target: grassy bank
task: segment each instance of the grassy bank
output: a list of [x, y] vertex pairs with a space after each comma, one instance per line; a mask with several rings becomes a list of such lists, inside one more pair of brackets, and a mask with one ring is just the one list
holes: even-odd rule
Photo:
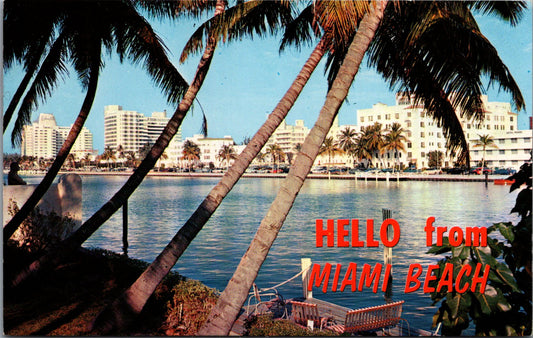
[[[15, 288], [9, 287], [9, 281], [18, 268], [31, 260], [31, 256], [19, 250], [4, 247], [4, 335], [48, 335], [76, 336], [89, 334], [90, 325], [100, 311], [133, 283], [146, 267], [146, 263], [107, 251], [99, 250], [80, 250], [73, 254], [62, 264], [51, 270], [42, 272], [33, 276]], [[174, 273], [165, 278], [147, 304], [133, 327], [123, 332], [116, 332], [117, 335], [194, 335], [204, 320], [216, 300], [216, 292], [196, 281], [188, 280], [178, 274]]]

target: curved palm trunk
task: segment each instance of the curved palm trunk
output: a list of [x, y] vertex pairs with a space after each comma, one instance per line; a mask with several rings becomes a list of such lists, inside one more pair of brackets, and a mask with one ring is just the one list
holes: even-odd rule
[[[22, 207], [6, 225], [3, 229], [4, 245], [18, 228], [22, 222], [30, 213], [35, 207], [51, 185], [65, 161], [81, 130], [88, 116], [95, 98], [98, 81], [100, 66], [100, 58], [98, 57], [92, 61], [90, 77], [86, 95], [80, 111], [64, 143], [56, 156], [54, 161], [45, 176]], [[100, 46], [98, 46], [98, 51], [97, 56], [100, 52]]]
[[[170, 141], [177, 131], [193, 102], [198, 92], [202, 85], [210, 65], [217, 43], [217, 39], [209, 39], [199, 64], [193, 81], [186, 92], [177, 109], [163, 130], [158, 139], [137, 169], [115, 195], [94, 214], [73, 234], [62, 242], [62, 247], [66, 251], [78, 248], [106, 221], [124, 204], [154, 166], [168, 145]], [[54, 264], [59, 260], [64, 253], [61, 249], [49, 255], [46, 255], [33, 262], [15, 277], [11, 284], [16, 285], [23, 281], [32, 273], [40, 269], [45, 265]], [[218, 0], [216, 13], [219, 12], [219, 7], [224, 8], [224, 1]]]
[[[93, 329], [102, 332], [108, 332], [113, 329], [114, 325], [126, 325], [125, 314], [136, 315], [140, 312], [153, 292], [184, 252], [222, 202], [225, 197], [231, 190], [260, 151], [290, 110], [326, 51], [326, 43], [324, 38], [316, 47], [291, 86], [262, 126], [256, 133], [219, 182], [210, 192], [192, 215], [177, 233], [166, 247], [128, 290], [100, 315], [106, 319], [99, 318], [95, 321]], [[114, 324], [109, 316], [114, 316]]]
[[386, 1], [378, 1], [363, 18], [358, 31], [346, 55], [345, 59], [333, 84], [320, 113], [317, 121], [304, 142], [302, 149], [278, 193], [267, 214], [263, 219], [253, 240], [230, 281], [211, 312], [206, 322], [200, 330], [198, 335], [227, 335], [247, 297], [248, 293], [269, 250], [278, 234], [289, 211], [312, 165], [342, 103], [346, 96], [368, 47], [383, 16]]

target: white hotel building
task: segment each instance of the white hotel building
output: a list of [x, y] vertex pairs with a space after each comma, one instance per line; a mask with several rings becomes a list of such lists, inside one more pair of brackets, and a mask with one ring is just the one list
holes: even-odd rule
[[[480, 124], [461, 118], [460, 119], [466, 138], [470, 145], [471, 166], [476, 166], [483, 156], [481, 148], [474, 148], [475, 141], [479, 139], [480, 135], [490, 134], [495, 139], [497, 148], [487, 148], [485, 158], [489, 167], [511, 167], [517, 169], [522, 164], [530, 159], [532, 130], [518, 130], [517, 126], [518, 114], [512, 112], [510, 103], [494, 102], [489, 102], [487, 96], [482, 96], [485, 112], [485, 120]], [[377, 122], [381, 123], [384, 129], [395, 122], [399, 122], [407, 133], [406, 151], [399, 154], [399, 161], [405, 165], [414, 164], [419, 168], [428, 167], [428, 152], [439, 150], [446, 154], [445, 139], [442, 130], [432, 118], [427, 116], [424, 107], [414, 105], [414, 98], [400, 93], [396, 96], [396, 105], [390, 106], [380, 103], [374, 104], [372, 108], [357, 110], [357, 121], [359, 127], [372, 125]], [[381, 155], [381, 161], [375, 161], [377, 165], [383, 165], [389, 168], [396, 161], [392, 152]], [[443, 167], [450, 167], [454, 165], [455, 159], [445, 156]]]
[[[153, 145], [170, 119], [166, 116], [166, 112], [153, 112], [151, 116], [146, 116], [136, 111], [124, 110], [118, 105], [109, 105], [104, 107], [104, 148], [109, 147], [116, 151], [120, 145], [125, 153], [131, 151], [139, 157], [139, 150], [148, 143]], [[171, 149], [172, 141], [181, 141], [181, 130], [180, 128], [169, 145]]]
[[[67, 137], [71, 127], [58, 126], [54, 117], [52, 114], [46, 114], [42, 113], [31, 125], [25, 125], [22, 131], [21, 156], [31, 156], [48, 159], [55, 157], [62, 146]], [[88, 154], [92, 156], [96, 155], [97, 151], [93, 149], [93, 135], [87, 128], [83, 127], [70, 152], [78, 159], [84, 158]]]

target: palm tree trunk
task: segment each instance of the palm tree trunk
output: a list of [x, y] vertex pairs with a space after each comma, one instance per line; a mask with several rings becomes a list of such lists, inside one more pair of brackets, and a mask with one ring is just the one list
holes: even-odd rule
[[238, 155], [233, 164], [218, 183], [210, 192], [192, 215], [158, 256], [129, 289], [127, 290], [105, 310], [107, 319], [107, 328], [102, 325], [104, 320], [95, 321], [94, 330], [108, 332], [117, 323], [112, 323], [108, 316], [112, 315], [123, 320], [121, 312], [128, 312], [133, 315], [139, 314], [146, 302], [163, 279], [169, 272], [218, 207], [240, 178], [253, 160], [258, 154], [273, 133], [282, 122], [293, 105], [322, 58], [327, 48], [324, 38], [314, 50], [291, 86], [264, 123], [252, 138], [243, 151]]
[[223, 293], [210, 313], [206, 322], [199, 331], [198, 335], [227, 335], [244, 303], [257, 274], [281, 228], [286, 217], [295, 199], [307, 176], [323, 142], [343, 101], [346, 97], [366, 51], [383, 16], [386, 1], [378, 1], [363, 18], [358, 31], [347, 53], [344, 61], [326, 99], [317, 121], [304, 142], [302, 149], [278, 193], [267, 214], [263, 219], [254, 238]]
[[[3, 229], [4, 245], [6, 245], [9, 239], [39, 202], [51, 185], [65, 161], [78, 136], [81, 131], [90, 111], [95, 98], [98, 81], [100, 66], [100, 58], [96, 57], [92, 62], [90, 73], [90, 78], [85, 98], [78, 116], [73, 125], [66, 139], [50, 168], [45, 176], [22, 207], [6, 225]], [[100, 49], [100, 45], [98, 45], [97, 49]]]

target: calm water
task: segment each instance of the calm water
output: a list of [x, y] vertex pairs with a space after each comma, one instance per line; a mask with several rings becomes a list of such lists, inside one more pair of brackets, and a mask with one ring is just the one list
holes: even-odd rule
[[[405, 278], [409, 264], [420, 263], [424, 267], [435, 262], [441, 257], [427, 254], [424, 229], [426, 218], [433, 215], [436, 219], [434, 226], [461, 226], [487, 226], [500, 221], [517, 221], [509, 212], [514, 204], [516, 193], [508, 193], [509, 187], [481, 183], [443, 182], [386, 182], [339, 180], [307, 180], [304, 185], [280, 233], [259, 273], [256, 283], [260, 288], [270, 287], [288, 279], [300, 271], [300, 258], [306, 257], [323, 266], [326, 262], [343, 264], [342, 277], [349, 263], [358, 263], [358, 274], [363, 264], [383, 263], [383, 248], [317, 248], [315, 244], [315, 219], [360, 219], [360, 239], [365, 239], [365, 219], [375, 219], [375, 238], [379, 237], [382, 208], [390, 208], [401, 229], [401, 240], [393, 249], [393, 264], [394, 270], [393, 299], [406, 301], [403, 315], [411, 326], [429, 330], [436, 307], [432, 306], [429, 295], [422, 292], [404, 294]], [[278, 191], [282, 179], [246, 178], [237, 184], [173, 269], [188, 277], [199, 280], [212, 287], [223, 290], [254, 235], [256, 230]], [[170, 178], [148, 177], [129, 200], [129, 256], [152, 262], [217, 182], [219, 178]], [[83, 176], [83, 214], [85, 220], [96, 211], [120, 188], [127, 178], [117, 177]], [[86, 247], [99, 247], [118, 252], [122, 252], [122, 217], [119, 211], [85, 243]], [[348, 291], [324, 294], [316, 287], [313, 292], [315, 297], [331, 301], [350, 308], [359, 308], [383, 303], [383, 293], [374, 294], [368, 289], [358, 292]], [[277, 289], [286, 298], [301, 296], [301, 278], [297, 279]]]

